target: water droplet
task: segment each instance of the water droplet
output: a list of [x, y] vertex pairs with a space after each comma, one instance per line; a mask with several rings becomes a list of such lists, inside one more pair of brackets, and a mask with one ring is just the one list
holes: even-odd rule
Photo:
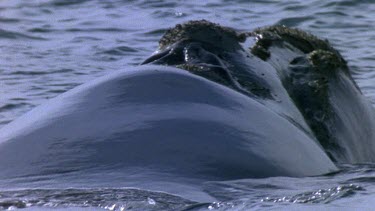
[[181, 12], [175, 12], [175, 14], [178, 18], [179, 17], [183, 16], [183, 13]]
[[151, 198], [147, 198], [147, 200], [148, 204], [153, 205], [157, 204], [156, 203], [155, 200], [154, 200]]
[[112, 211], [116, 209], [116, 204], [111, 205], [113, 206], [105, 206], [105, 209], [111, 210]]

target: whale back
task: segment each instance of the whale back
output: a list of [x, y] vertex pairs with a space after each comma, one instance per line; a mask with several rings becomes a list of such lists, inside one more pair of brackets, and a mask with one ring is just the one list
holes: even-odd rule
[[[294, 125], [260, 103], [231, 89], [178, 69], [156, 66], [143, 66], [122, 71], [109, 75], [73, 89], [26, 114], [0, 130], [0, 179], [4, 180], [18, 178], [27, 183], [33, 183], [26, 178], [38, 178], [48, 186], [50, 178], [59, 175], [55, 180], [64, 180], [68, 186], [84, 186], [95, 178], [103, 178], [94, 181], [100, 181], [127, 186], [138, 186], [146, 181], [148, 189], [159, 182], [174, 181], [180, 184], [196, 184], [200, 181], [266, 177], [271, 176], [303, 176], [324, 174], [337, 169], [316, 142]], [[166, 190], [165, 185], [157, 185], [158, 190]]]

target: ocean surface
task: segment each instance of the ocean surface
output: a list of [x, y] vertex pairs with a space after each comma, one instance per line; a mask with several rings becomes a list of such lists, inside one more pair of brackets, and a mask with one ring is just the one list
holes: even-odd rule
[[[292, 0], [288, 1], [268, 0], [207, 0], [203, 1], [137, 0], [0, 0], [0, 128], [33, 108], [62, 93], [76, 86], [109, 73], [139, 64], [156, 50], [160, 38], [167, 29], [177, 24], [191, 20], [205, 19], [241, 31], [251, 31], [258, 27], [279, 24], [302, 29], [329, 41], [348, 61], [354, 78], [365, 95], [375, 104], [375, 13], [375, 0]], [[235, 181], [206, 183], [205, 188], [207, 192], [219, 197], [220, 201], [204, 204], [200, 204], [177, 196], [122, 187], [106, 189], [14, 189], [0, 190], [0, 210], [23, 208], [34, 210], [57, 208], [69, 210], [102, 210], [251, 210], [372, 210], [375, 206], [375, 164], [342, 165], [340, 172], [324, 176], [301, 178], [278, 177], [262, 179], [248, 179]]]

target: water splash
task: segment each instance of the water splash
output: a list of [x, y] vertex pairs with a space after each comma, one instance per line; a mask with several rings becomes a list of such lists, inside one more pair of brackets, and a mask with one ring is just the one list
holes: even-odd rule
[[120, 188], [121, 189], [101, 188], [96, 189], [28, 189], [22, 190], [0, 191], [0, 210], [8, 210], [33, 207], [56, 208], [73, 207], [90, 208], [99, 208], [113, 211], [132, 210], [181, 210], [195, 203], [177, 196], [159, 192], [153, 192], [144, 190]]
[[362, 191], [365, 189], [360, 186], [352, 184], [348, 184], [350, 185], [345, 185], [337, 186], [332, 188], [324, 189], [320, 189], [316, 191], [306, 192], [298, 194], [293, 196], [273, 197], [266, 197], [261, 200], [263, 202], [286, 203], [284, 202], [291, 203], [328, 203], [338, 199], [347, 197], [352, 195], [358, 192], [358, 191]]

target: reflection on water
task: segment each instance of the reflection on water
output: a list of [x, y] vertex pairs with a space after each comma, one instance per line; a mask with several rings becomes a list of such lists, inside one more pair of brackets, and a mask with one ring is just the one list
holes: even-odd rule
[[342, 166], [342, 171], [331, 175], [303, 178], [275, 177], [262, 179], [248, 179], [220, 182], [208, 182], [204, 184], [205, 190], [220, 201], [205, 203], [199, 203], [166, 193], [126, 188], [101, 188], [79, 189], [30, 189], [0, 190], [0, 210], [35, 207], [44, 208], [65, 208], [69, 207], [84, 208], [98, 208], [108, 210], [228, 210], [241, 210], [258, 209], [262, 210], [283, 209], [298, 209], [313, 208], [317, 209], [326, 208], [344, 208], [353, 210], [357, 208], [368, 209], [373, 206], [373, 202], [364, 196], [375, 194], [375, 188], [373, 184], [375, 180], [374, 165], [360, 165], [356, 166]]

